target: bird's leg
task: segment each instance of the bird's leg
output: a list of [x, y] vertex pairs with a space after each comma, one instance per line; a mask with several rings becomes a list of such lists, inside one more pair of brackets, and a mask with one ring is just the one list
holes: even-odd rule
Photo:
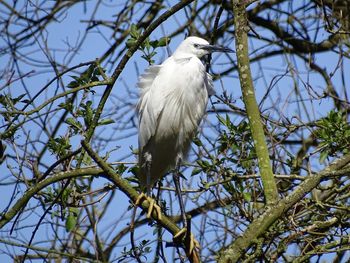
[[147, 190], [147, 196], [146, 194], [142, 192], [136, 200], [135, 203], [136, 206], [140, 206], [144, 200], [147, 200], [149, 203], [149, 205], [146, 217], [151, 219], [151, 215], [154, 209], [156, 211], [157, 217], [160, 221], [162, 218], [162, 214], [160, 206], [157, 205], [154, 199], [150, 197], [151, 189], [149, 186], [150, 186], [151, 170], [151, 157], [147, 157], [145, 164], [146, 166], [146, 170]]
[[173, 174], [173, 178], [175, 185], [176, 193], [178, 197], [181, 213], [183, 220], [183, 228], [178, 232], [174, 235], [173, 239], [175, 240], [180, 238], [184, 236], [186, 244], [188, 244], [188, 250], [189, 254], [192, 254], [195, 248], [199, 248], [200, 246], [198, 241], [196, 240], [191, 232], [191, 225], [190, 220], [187, 219], [184, 207], [184, 205], [181, 193], [180, 180], [179, 182], [180, 174], [180, 166], [181, 158], [179, 158], [177, 162], [176, 169], [175, 173]]
[[152, 159], [152, 155], [148, 153], [145, 157], [146, 157], [145, 165], [146, 167], [146, 179], [147, 195], [150, 196], [151, 194], [151, 188], [150, 184], [151, 186], [150, 180], [151, 182], [151, 169]]
[[160, 206], [157, 205], [154, 199], [148, 196], [144, 193], [141, 193], [136, 200], [135, 203], [136, 206], [141, 206], [141, 205], [145, 200], [149, 202], [149, 205], [146, 217], [149, 218], [151, 218], [151, 215], [154, 209], [156, 211], [157, 217], [160, 221], [162, 218], [162, 212]]
[[174, 174], [173, 175], [174, 184], [175, 184], [176, 193], [178, 197], [180, 208], [181, 214], [183, 221], [183, 228], [186, 229], [187, 229], [187, 220], [184, 205], [182, 197], [180, 182], [179, 177], [180, 179], [180, 168], [181, 158], [178, 158], [176, 166], [176, 170]]

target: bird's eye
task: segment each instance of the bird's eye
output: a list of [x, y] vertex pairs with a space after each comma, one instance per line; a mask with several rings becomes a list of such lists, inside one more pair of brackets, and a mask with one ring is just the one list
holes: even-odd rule
[[196, 48], [199, 48], [199, 44], [194, 44], [195, 49]]

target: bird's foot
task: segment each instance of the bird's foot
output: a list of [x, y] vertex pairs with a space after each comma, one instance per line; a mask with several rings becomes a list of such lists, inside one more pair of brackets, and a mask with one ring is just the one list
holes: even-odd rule
[[199, 249], [200, 247], [200, 246], [199, 242], [195, 239], [193, 234], [188, 232], [187, 228], [182, 228], [181, 230], [176, 233], [173, 237], [174, 243], [176, 243], [178, 242], [184, 238], [185, 240], [186, 247], [188, 247], [188, 253], [191, 255], [194, 251], [195, 249]]
[[148, 196], [144, 193], [141, 193], [137, 199], [136, 198], [135, 204], [136, 206], [140, 206], [144, 200], [149, 202], [149, 205], [146, 217], [149, 218], [151, 218], [151, 215], [152, 213], [154, 209], [157, 215], [157, 217], [160, 221], [162, 218], [162, 214], [160, 206], [156, 204], [156, 201], [152, 198]]

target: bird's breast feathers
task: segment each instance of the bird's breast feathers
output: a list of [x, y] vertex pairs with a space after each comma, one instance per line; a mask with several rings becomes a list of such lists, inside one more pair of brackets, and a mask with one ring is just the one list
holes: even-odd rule
[[210, 77], [206, 72], [203, 63], [196, 57], [192, 57], [178, 58], [170, 57], [161, 65], [156, 67], [152, 67], [140, 78], [139, 85], [141, 89], [141, 96], [138, 108], [140, 117], [139, 129], [141, 130], [140, 146], [146, 145], [148, 140], [155, 135], [159, 138], [176, 137], [181, 141], [188, 140], [192, 137], [198, 126], [205, 112], [208, 98], [212, 90], [212, 83]]

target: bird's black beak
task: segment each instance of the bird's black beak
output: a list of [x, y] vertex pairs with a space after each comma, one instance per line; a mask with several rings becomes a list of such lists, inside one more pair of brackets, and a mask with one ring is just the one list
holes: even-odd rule
[[210, 53], [215, 52], [221, 52], [230, 53], [234, 53], [235, 51], [229, 48], [215, 45], [202, 45], [201, 48], [210, 52]]

